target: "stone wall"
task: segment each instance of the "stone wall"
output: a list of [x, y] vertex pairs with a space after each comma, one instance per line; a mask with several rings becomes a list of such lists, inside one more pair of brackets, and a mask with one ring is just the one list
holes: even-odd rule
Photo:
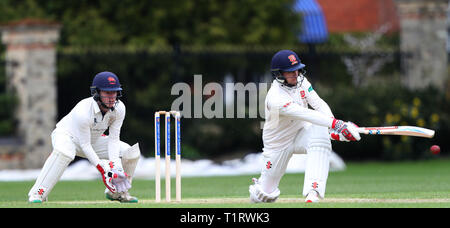
[[25, 19], [21, 21], [14, 22], [2, 27], [2, 41], [6, 46], [6, 52], [5, 59], [6, 63], [7, 86], [7, 90], [15, 94], [19, 101], [15, 114], [18, 124], [16, 139], [10, 140], [3, 140], [0, 146], [0, 168], [41, 168], [52, 149], [50, 135], [56, 124], [57, 112], [56, 61], [56, 52], [55, 45], [59, 38], [59, 25], [55, 23], [46, 21]]
[[404, 72], [403, 83], [410, 88], [414, 89], [419, 88], [423, 88], [432, 85], [444, 91], [448, 77], [446, 44], [447, 36], [447, 16], [448, 0], [396, 0], [400, 22], [400, 48], [402, 52], [407, 53], [402, 59], [402, 67]]

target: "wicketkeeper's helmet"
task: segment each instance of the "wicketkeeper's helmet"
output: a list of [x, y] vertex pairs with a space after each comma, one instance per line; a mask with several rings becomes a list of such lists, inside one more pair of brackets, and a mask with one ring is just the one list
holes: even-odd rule
[[[92, 84], [90, 88], [91, 92], [91, 94], [96, 101], [100, 101], [102, 106], [107, 107], [101, 102], [100, 95], [100, 91], [117, 91], [117, 102], [122, 95], [122, 90], [121, 85], [118, 78], [114, 73], [105, 71], [106, 72], [101, 72], [96, 75], [93, 80]], [[114, 107], [110, 109], [114, 110]]]

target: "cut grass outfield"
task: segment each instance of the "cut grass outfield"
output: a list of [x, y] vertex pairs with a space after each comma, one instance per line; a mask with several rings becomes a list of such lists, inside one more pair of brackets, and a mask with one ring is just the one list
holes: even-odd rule
[[[286, 174], [280, 184], [281, 195], [277, 203], [267, 204], [251, 204], [248, 200], [248, 187], [251, 183], [251, 178], [259, 175], [182, 178], [182, 193], [183, 201], [179, 203], [164, 203], [164, 190], [162, 190], [162, 203], [154, 203], [154, 181], [138, 179], [134, 181], [131, 194], [138, 197], [140, 201], [138, 204], [123, 204], [106, 200], [103, 193], [104, 187], [100, 180], [90, 181], [59, 181], [49, 196], [49, 201], [42, 204], [27, 204], [27, 193], [33, 184], [33, 181], [18, 182], [0, 182], [0, 207], [23, 207], [28, 208], [53, 207], [92, 207], [96, 208], [145, 207], [208, 208], [212, 207], [231, 208], [237, 208], [324, 207], [328, 208], [365, 207], [369, 208], [384, 207], [450, 207], [450, 159], [433, 159], [424, 161], [396, 162], [363, 162], [359, 163], [349, 162], [345, 171], [330, 172], [327, 185], [326, 199], [317, 204], [305, 204], [301, 195], [303, 183], [304, 174]], [[174, 180], [172, 186], [172, 199], [174, 199]], [[165, 186], [163, 180], [160, 186]]]

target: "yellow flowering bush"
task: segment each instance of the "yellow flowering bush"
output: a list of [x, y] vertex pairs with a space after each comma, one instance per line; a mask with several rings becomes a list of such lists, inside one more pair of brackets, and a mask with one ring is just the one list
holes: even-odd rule
[[[432, 88], [427, 88], [422, 90], [412, 91], [394, 83], [393, 84], [381, 86], [370, 86], [362, 88], [345, 88], [338, 86], [334, 89], [328, 90], [325, 95], [318, 92], [330, 106], [336, 118], [351, 121], [360, 126], [368, 127], [375, 126], [396, 126], [400, 125], [417, 126], [432, 129], [436, 131], [435, 137], [431, 139], [405, 136], [368, 136], [362, 135], [361, 141], [354, 143], [345, 143], [333, 142], [333, 149], [344, 157], [359, 159], [381, 159], [390, 160], [426, 158], [432, 156], [429, 152], [429, 147], [434, 144], [438, 144], [442, 148], [448, 148], [450, 135], [448, 127], [450, 124], [449, 114], [450, 110], [450, 101], [446, 101], [441, 92]], [[445, 149], [441, 153], [445, 153]]]

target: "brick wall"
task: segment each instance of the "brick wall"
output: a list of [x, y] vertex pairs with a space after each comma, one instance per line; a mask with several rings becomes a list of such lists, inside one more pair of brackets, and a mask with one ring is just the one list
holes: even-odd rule
[[399, 26], [398, 17], [394, 0], [320, 0], [316, 0], [322, 8], [325, 16], [329, 32], [361, 32], [372, 31], [387, 23], [391, 23], [391, 28], [388, 32], [399, 31]]

